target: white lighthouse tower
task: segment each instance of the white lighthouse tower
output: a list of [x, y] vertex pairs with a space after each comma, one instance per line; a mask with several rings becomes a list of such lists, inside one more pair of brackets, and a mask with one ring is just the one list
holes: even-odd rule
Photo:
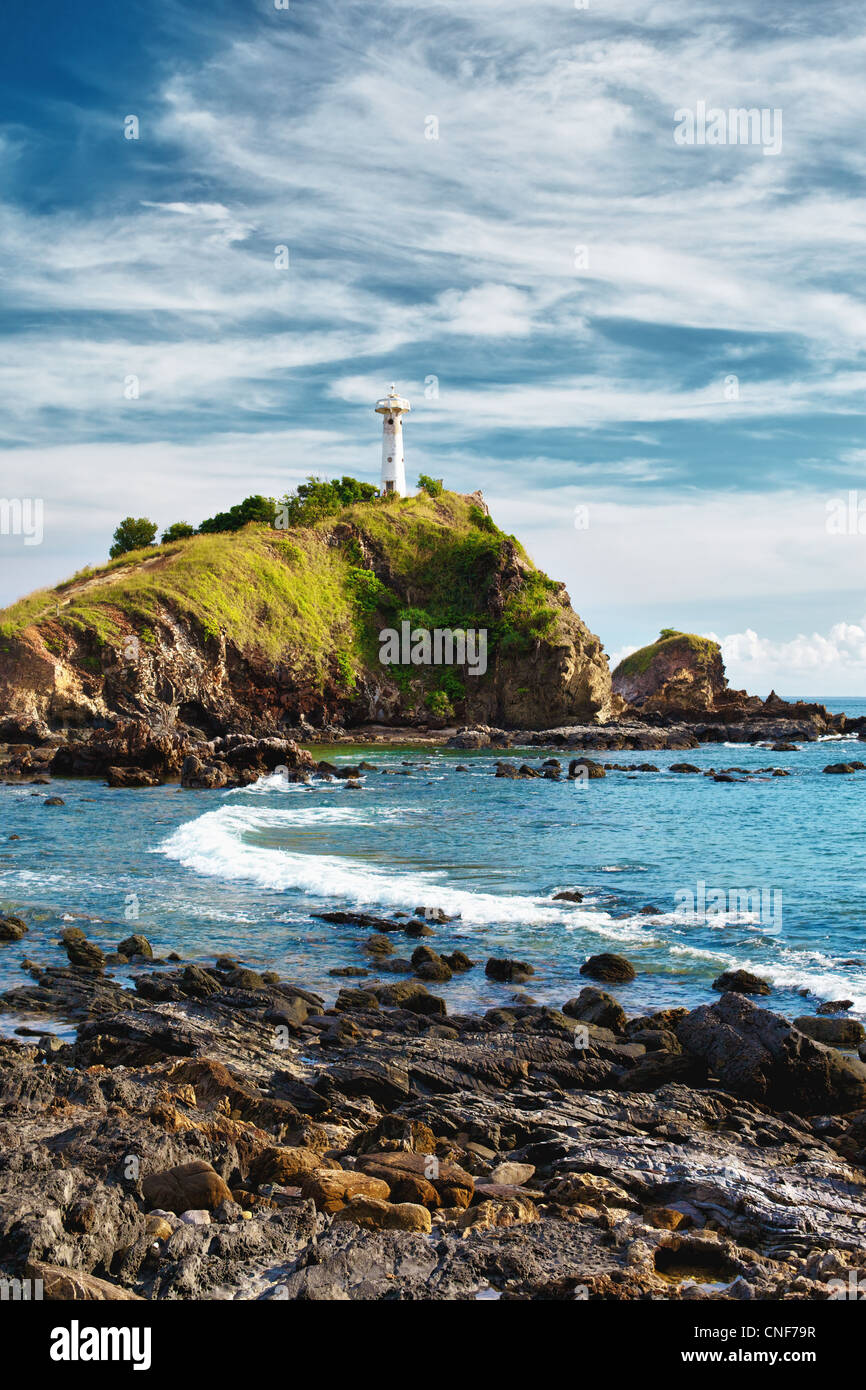
[[383, 415], [383, 441], [381, 483], [382, 494], [406, 495], [406, 484], [403, 445], [402, 416], [411, 409], [409, 401], [397, 393], [393, 383], [389, 395], [376, 403], [375, 411]]

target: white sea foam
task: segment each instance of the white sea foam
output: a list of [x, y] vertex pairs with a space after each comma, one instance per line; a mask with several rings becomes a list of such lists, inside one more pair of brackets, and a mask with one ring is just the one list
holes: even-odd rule
[[483, 894], [448, 886], [442, 882], [443, 871], [434, 869], [400, 872], [357, 859], [301, 853], [249, 844], [245, 837], [256, 831], [279, 825], [321, 823], [344, 811], [337, 819], [351, 819], [355, 825], [363, 812], [349, 808], [310, 808], [300, 812], [262, 811], [244, 806], [226, 805], [178, 828], [157, 849], [166, 856], [203, 875], [252, 882], [274, 890], [297, 890], [314, 897], [335, 899], [361, 906], [410, 909], [423, 902], [477, 923], [495, 922], [560, 923], [564, 912], [540, 899]]
[[[854, 1002], [848, 1016], [866, 1016], [866, 972], [861, 970], [852, 976], [837, 969], [821, 969], [812, 953], [790, 950], [781, 952], [775, 959], [740, 962], [741, 967], [761, 976], [777, 988], [789, 990], [806, 990], [803, 1012], [808, 1012], [806, 998], [822, 1002], [840, 999], [849, 999]], [[772, 1000], [766, 1000], [766, 1006], [772, 1008]]]
[[647, 868], [643, 866], [634, 864], [627, 864], [619, 865], [616, 864], [612, 865], [603, 865], [599, 867], [598, 872], [608, 873], [631, 872], [648, 872]]

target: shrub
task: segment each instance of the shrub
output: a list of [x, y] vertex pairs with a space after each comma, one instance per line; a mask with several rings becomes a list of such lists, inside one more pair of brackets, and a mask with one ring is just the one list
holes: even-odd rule
[[423, 473], [418, 476], [417, 486], [432, 498], [440, 497], [444, 489], [443, 480], [433, 478]]
[[277, 504], [274, 499], [266, 498], [260, 495], [252, 495], [229, 509], [203, 521], [199, 527], [199, 533], [206, 534], [235, 531], [252, 522], [257, 522], [272, 526], [277, 516]]
[[427, 707], [436, 718], [447, 719], [453, 717], [454, 711], [451, 701], [444, 690], [436, 690], [428, 694], [425, 702]]
[[366, 613], [372, 613], [379, 609], [389, 610], [396, 604], [395, 595], [384, 585], [372, 571], [351, 565], [348, 570], [348, 586], [358, 606]]
[[307, 526], [326, 517], [340, 512], [343, 508], [358, 502], [370, 501], [378, 496], [378, 490], [375, 486], [344, 475], [340, 480], [326, 481], [311, 474], [307, 480], [282, 499], [278, 512], [280, 525], [285, 528], [295, 526]]
[[163, 533], [161, 539], [161, 543], [167, 543], [190, 537], [195, 534], [195, 528], [190, 524], [184, 521], [180, 521], [171, 524]]

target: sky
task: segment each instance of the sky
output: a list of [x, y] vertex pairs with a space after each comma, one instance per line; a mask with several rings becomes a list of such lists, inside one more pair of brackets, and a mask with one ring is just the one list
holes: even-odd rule
[[[429, 473], [461, 493], [481, 488], [499, 525], [519, 536], [537, 563], [567, 585], [574, 606], [616, 659], [671, 626], [720, 638], [732, 685], [760, 693], [866, 696], [866, 439], [865, 138], [862, 107], [866, 20], [850, 3], [783, 0], [665, 5], [649, 0], [240, 0], [46, 0], [38, 6], [6, 6], [0, 19], [0, 498], [42, 502], [42, 541], [9, 523], [0, 536], [0, 604], [104, 559], [123, 515], [196, 522], [256, 491], [278, 497], [311, 473], [379, 480], [381, 421], [372, 408], [393, 380], [413, 404], [405, 428], [407, 476]], [[758, 112], [742, 129], [730, 111]]]

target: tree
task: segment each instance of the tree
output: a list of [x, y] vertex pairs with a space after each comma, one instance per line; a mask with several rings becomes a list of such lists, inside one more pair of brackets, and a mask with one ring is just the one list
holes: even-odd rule
[[443, 493], [444, 487], [443, 480], [437, 480], [425, 474], [420, 474], [417, 481], [417, 486], [428, 494], [431, 498], [435, 498], [439, 496]]
[[378, 495], [378, 490], [375, 486], [344, 475], [340, 480], [329, 481], [310, 475], [305, 482], [298, 485], [294, 492], [286, 495], [280, 509], [284, 525], [288, 527], [310, 525], [327, 516], [336, 514], [344, 508], [357, 502], [370, 501]]
[[273, 526], [277, 513], [277, 504], [274, 499], [257, 495], [253, 495], [232, 507], [226, 512], [217, 513], [214, 517], [204, 520], [198, 528], [201, 534], [210, 534], [238, 530], [252, 521]]
[[195, 534], [195, 530], [192, 525], [184, 521], [180, 521], [171, 524], [163, 533], [161, 539], [161, 543], [166, 543], [187, 538]]
[[157, 524], [146, 518], [124, 518], [116, 529], [113, 537], [114, 543], [109, 552], [112, 560], [126, 553], [153, 545], [158, 528]]

